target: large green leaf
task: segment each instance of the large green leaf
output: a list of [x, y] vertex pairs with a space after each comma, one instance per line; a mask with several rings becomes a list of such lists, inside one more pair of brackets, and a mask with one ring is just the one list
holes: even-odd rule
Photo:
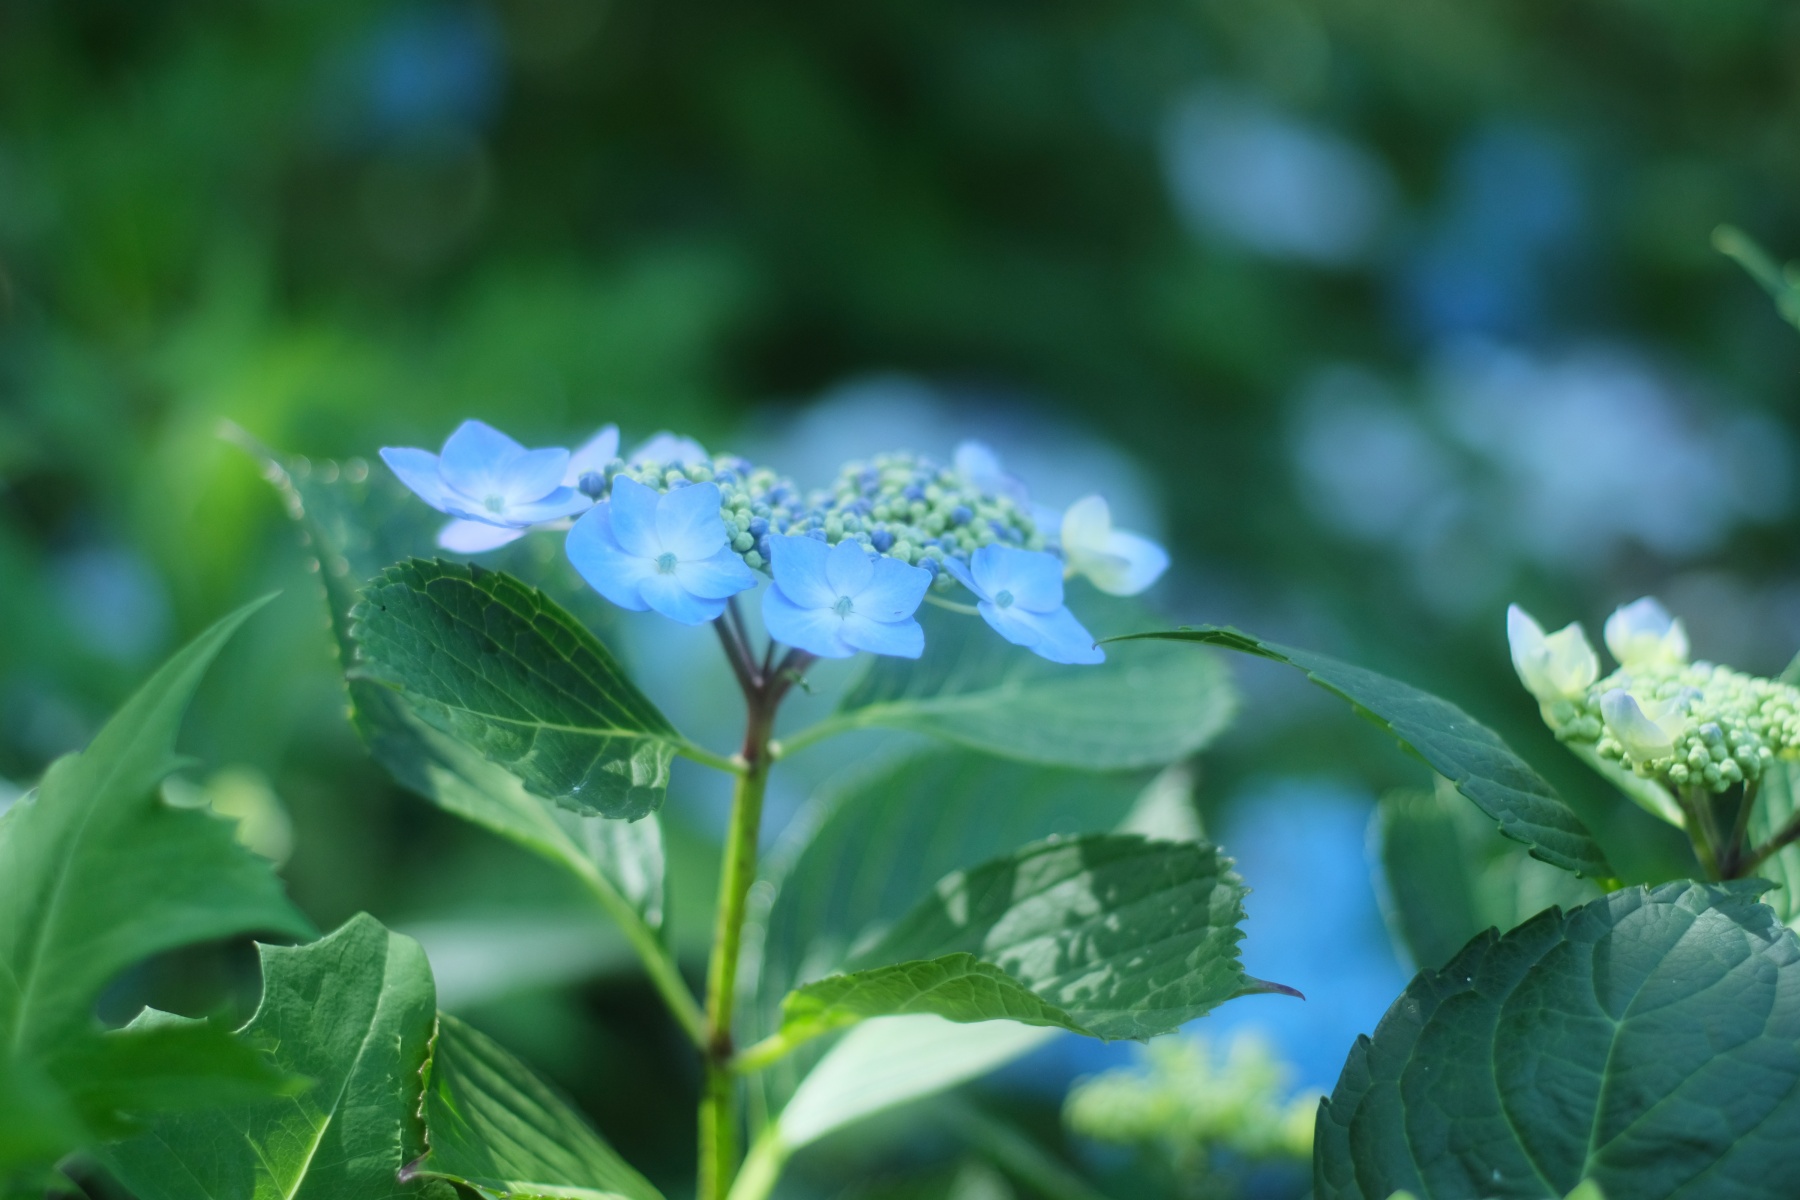
[[311, 927], [287, 899], [270, 865], [235, 842], [232, 825], [205, 812], [172, 808], [158, 795], [159, 782], [179, 764], [173, 746], [181, 717], [200, 678], [222, 645], [259, 604], [250, 605], [214, 625], [162, 667], [105, 726], [86, 750], [53, 762], [40, 787], [0, 816], [0, 1070], [40, 1093], [43, 1119], [34, 1135], [0, 1138], [0, 1173], [69, 1134], [79, 1121], [89, 1134], [113, 1129], [121, 1110], [146, 1110], [279, 1087], [281, 1075], [232, 1045], [223, 1030], [141, 1030], [103, 1035], [92, 1014], [100, 991], [125, 968], [154, 954], [194, 942], [259, 930], [305, 936]]
[[1431, 967], [1445, 963], [1473, 937], [1487, 928], [1510, 929], [1549, 906], [1574, 907], [1599, 897], [1596, 885], [1531, 858], [1521, 845], [1498, 836], [1491, 823], [1450, 789], [1441, 776], [1437, 790], [1409, 789], [1384, 794], [1374, 817], [1373, 841], [1384, 871], [1384, 916], [1416, 966]]
[[1001, 1020], [1060, 1027], [1102, 1038], [1146, 1038], [1167, 1032], [1237, 995], [1279, 989], [1243, 975], [1237, 952], [1246, 889], [1217, 849], [1204, 843], [1155, 841], [1134, 835], [1094, 834], [1042, 842], [941, 881], [927, 901], [850, 956], [846, 972], [805, 984], [783, 1006], [782, 1040], [794, 1043], [873, 1016], [928, 1012], [958, 1022]]
[[425, 1093], [424, 1109], [430, 1153], [406, 1169], [405, 1178], [445, 1178], [496, 1200], [662, 1200], [660, 1193], [619, 1157], [591, 1126], [524, 1065], [484, 1035], [448, 1014], [440, 1016]]
[[422, 1076], [433, 1027], [435, 995], [428, 963], [415, 942], [388, 931], [368, 916], [357, 916], [327, 938], [298, 948], [261, 947], [265, 991], [257, 1011], [239, 1034], [247, 1044], [268, 1046], [280, 1065], [313, 1081], [313, 1087], [287, 1100], [157, 1118], [145, 1133], [105, 1148], [102, 1158], [124, 1184], [144, 1200], [372, 1200], [417, 1194], [418, 1188], [400, 1183], [399, 1171], [425, 1151], [420, 1114]]
[[1236, 629], [1202, 626], [1130, 635], [1117, 641], [1156, 639], [1215, 645], [1289, 664], [1305, 672], [1311, 681], [1349, 701], [1357, 711], [1388, 731], [1498, 824], [1502, 834], [1526, 845], [1533, 856], [1558, 867], [1599, 880], [1612, 880], [1613, 871], [1583, 823], [1552, 788], [1493, 732], [1448, 701], [1375, 672], [1308, 651], [1269, 643]]
[[1383, 1200], [1399, 1188], [1428, 1200], [1561, 1196], [1588, 1178], [1615, 1197], [1771, 1200], [1792, 1196], [1800, 1160], [1800, 944], [1754, 896], [1760, 885], [1679, 882], [1616, 892], [1570, 912], [1548, 911], [1506, 935], [1482, 934], [1444, 968], [1417, 976], [1369, 1038], [1358, 1039], [1332, 1097], [1320, 1108], [1315, 1145], [1315, 1193], [1319, 1200]]
[[578, 812], [630, 820], [660, 808], [681, 738], [663, 716], [635, 686], [599, 640], [544, 593], [502, 573], [444, 560], [409, 559], [391, 566], [367, 584], [362, 602], [353, 611], [352, 635], [358, 646], [357, 673], [397, 689], [419, 717], [505, 768], [532, 791]]
[[[353, 676], [347, 680], [354, 722], [375, 756], [403, 785], [447, 809], [561, 866], [575, 876], [621, 928], [690, 1029], [699, 1027], [698, 1011], [662, 941], [666, 888], [661, 827], [655, 814], [628, 823], [585, 817], [530, 792], [504, 768], [417, 718], [394, 689]], [[262, 463], [265, 476], [280, 492], [319, 570], [340, 658], [348, 665], [356, 653], [351, 631], [360, 581], [428, 545], [436, 517], [383, 471], [370, 472], [365, 463], [315, 463], [302, 459], [283, 464], [265, 449], [241, 438]], [[511, 549], [526, 557], [530, 538]]]
[[832, 718], [787, 740], [792, 747], [852, 728], [883, 727], [922, 733], [1008, 758], [1086, 770], [1107, 770], [1160, 766], [1196, 753], [1230, 722], [1238, 700], [1224, 664], [1211, 657], [1188, 659], [1131, 648], [1111, 651], [1104, 665], [1073, 667], [1051, 664], [999, 638], [978, 619], [926, 608], [919, 613], [931, 651], [918, 660], [875, 656]]

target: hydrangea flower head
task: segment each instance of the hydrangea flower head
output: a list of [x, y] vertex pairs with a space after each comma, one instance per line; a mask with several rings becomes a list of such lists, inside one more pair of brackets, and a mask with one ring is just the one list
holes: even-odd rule
[[1673, 618], [1654, 597], [1644, 597], [1616, 610], [1607, 620], [1604, 627], [1605, 641], [1614, 658], [1628, 671], [1648, 666], [1680, 664], [1688, 660], [1689, 650], [1688, 639], [1681, 620]]
[[1170, 560], [1163, 548], [1139, 535], [1114, 528], [1108, 504], [1102, 496], [1092, 495], [1075, 502], [1062, 516], [1060, 534], [1067, 575], [1084, 575], [1100, 590], [1116, 596], [1133, 596], [1150, 587], [1166, 571]]
[[571, 455], [561, 447], [530, 450], [483, 422], [471, 420], [463, 422], [449, 437], [438, 455], [418, 448], [383, 448], [380, 455], [403, 483], [429, 505], [452, 516], [489, 525], [516, 529], [572, 515], [588, 507], [591, 500], [563, 482]]
[[771, 539], [773, 585], [763, 596], [763, 617], [771, 638], [822, 657], [850, 657], [858, 651], [909, 658], [918, 658], [924, 650], [924, 631], [913, 616], [934, 579], [928, 570], [874, 554], [854, 540], [840, 540], [835, 546], [813, 537], [784, 535]]
[[[592, 481], [602, 477], [607, 464], [618, 456], [619, 432], [617, 425], [607, 424], [571, 455], [562, 477], [562, 485], [582, 493], [590, 502], [597, 497], [598, 490]], [[486, 522], [458, 518], [448, 523], [440, 530], [437, 540], [441, 548], [460, 554], [476, 554], [499, 548], [520, 538], [528, 531], [525, 527], [497, 526]]]
[[1522, 683], [1543, 704], [1583, 699], [1599, 675], [1599, 659], [1578, 622], [1573, 622], [1554, 634], [1546, 635], [1540, 625], [1517, 604], [1508, 607], [1507, 629], [1512, 661]]
[[625, 476], [614, 479], [609, 499], [594, 505], [570, 530], [565, 548], [570, 561], [587, 582], [614, 604], [633, 611], [653, 610], [685, 624], [696, 625], [718, 618], [730, 597], [755, 585], [758, 578], [731, 546], [721, 512], [720, 488], [710, 483], [695, 483], [660, 493]]
[[956, 559], [946, 560], [947, 569], [978, 598], [978, 611], [985, 621], [1005, 638], [1051, 661], [1070, 664], [1094, 664], [1105, 660], [1093, 637], [1064, 605], [1062, 563], [1053, 555], [995, 543], [975, 551], [966, 566]]

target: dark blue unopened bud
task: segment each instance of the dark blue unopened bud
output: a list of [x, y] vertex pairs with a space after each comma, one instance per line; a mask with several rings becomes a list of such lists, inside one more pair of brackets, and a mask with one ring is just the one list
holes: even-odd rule
[[729, 468], [716, 473], [713, 480], [721, 485], [734, 484], [737, 482], [737, 473]]
[[924, 490], [922, 486], [918, 484], [911, 484], [904, 489], [902, 493], [903, 497], [909, 501], [920, 501], [924, 499]]
[[967, 524], [973, 517], [972, 510], [965, 505], [958, 505], [950, 512], [950, 519], [953, 525], [960, 526]]
[[753, 516], [748, 525], [748, 532], [754, 537], [761, 539], [769, 532], [769, 521], [764, 516]]
[[770, 539], [767, 535], [759, 536], [754, 547], [759, 552], [766, 561], [772, 559]]
[[916, 565], [929, 572], [934, 579], [938, 576], [940, 569], [940, 565], [936, 557], [926, 556], [919, 559]]
[[578, 489], [584, 494], [593, 499], [597, 499], [606, 491], [606, 479], [600, 472], [589, 471], [583, 473], [578, 479]]
[[814, 528], [806, 531], [806, 536], [819, 541], [827, 541], [827, 536], [826, 531], [821, 528]]
[[877, 529], [871, 535], [871, 543], [878, 553], [885, 553], [893, 547], [895, 539], [893, 534], [885, 529]]

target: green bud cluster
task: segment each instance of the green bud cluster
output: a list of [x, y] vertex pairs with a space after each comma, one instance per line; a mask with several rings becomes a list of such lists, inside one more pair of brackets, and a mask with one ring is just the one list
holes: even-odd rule
[[608, 487], [621, 475], [661, 491], [708, 481], [721, 492], [721, 513], [733, 548], [752, 569], [769, 570], [770, 536], [813, 536], [834, 545], [849, 538], [876, 553], [931, 570], [940, 588], [954, 585], [942, 566], [950, 558], [966, 561], [978, 548], [997, 541], [1035, 551], [1046, 549], [1046, 538], [1023, 503], [1013, 497], [982, 492], [955, 470], [922, 456], [896, 452], [845, 464], [830, 487], [804, 492], [787, 477], [729, 454], [690, 464], [614, 461], [604, 470]]
[[[1562, 740], [1591, 743], [1602, 757], [1618, 762], [1640, 776], [1663, 779], [1678, 787], [1697, 786], [1718, 793], [1758, 777], [1776, 758], [1800, 758], [1800, 688], [1704, 662], [1641, 667], [1633, 673], [1621, 670], [1597, 682], [1580, 702], [1562, 701], [1550, 706], [1546, 715]], [[1681, 734], [1672, 737], [1673, 753], [1647, 761], [1635, 761], [1605, 726], [1600, 699], [1611, 690], [1625, 688], [1645, 708], [1673, 700], [1687, 711]]]

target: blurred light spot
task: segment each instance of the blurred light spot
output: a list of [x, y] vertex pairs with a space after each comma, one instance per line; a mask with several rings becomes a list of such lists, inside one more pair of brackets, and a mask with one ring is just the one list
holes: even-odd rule
[[358, 141], [402, 139], [436, 129], [477, 127], [488, 122], [498, 106], [503, 80], [500, 41], [493, 16], [485, 7], [470, 2], [408, 5], [383, 17], [326, 65], [323, 100], [327, 124], [342, 136]]
[[1164, 165], [1178, 212], [1198, 235], [1223, 237], [1267, 255], [1339, 267], [1368, 258], [1383, 230], [1393, 201], [1393, 187], [1384, 165], [1360, 147], [1329, 130], [1291, 118], [1246, 95], [1210, 90], [1189, 96], [1173, 109], [1164, 134]]
[[51, 564], [51, 574], [63, 604], [63, 617], [82, 643], [125, 665], [141, 662], [164, 646], [171, 629], [170, 605], [163, 581], [139, 555], [123, 547], [85, 546], [58, 555]]
[[1358, 538], [1373, 541], [1397, 538], [1452, 487], [1454, 465], [1445, 446], [1386, 384], [1370, 373], [1350, 366], [1337, 366], [1321, 371], [1305, 389], [1300, 400], [1293, 452], [1307, 498], [1322, 521]]
[[239, 766], [217, 770], [201, 785], [180, 776], [171, 776], [164, 782], [163, 793], [167, 802], [178, 807], [198, 808], [207, 807], [220, 816], [236, 822], [236, 838], [242, 845], [279, 866], [287, 861], [293, 851], [294, 831], [287, 810], [266, 777], [254, 768]]

